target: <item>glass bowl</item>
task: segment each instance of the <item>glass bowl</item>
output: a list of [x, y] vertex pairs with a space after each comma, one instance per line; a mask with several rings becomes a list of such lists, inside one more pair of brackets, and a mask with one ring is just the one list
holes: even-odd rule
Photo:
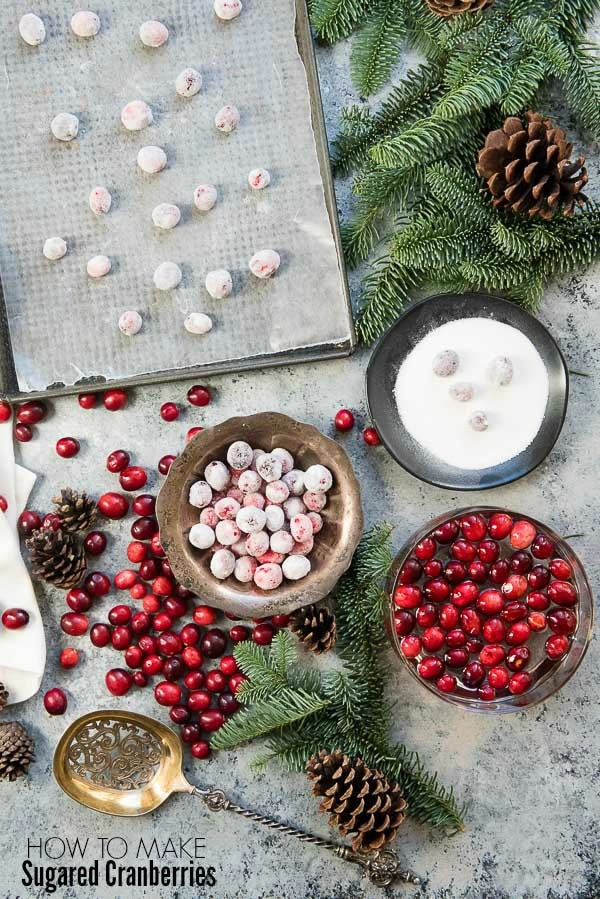
[[[419, 530], [409, 539], [392, 564], [387, 581], [388, 613], [386, 624], [388, 635], [394, 649], [412, 676], [436, 696], [470, 711], [494, 714], [520, 711], [547, 699], [560, 689], [572, 676], [583, 659], [590, 640], [593, 620], [593, 595], [582, 564], [568, 543], [548, 527], [531, 516], [496, 507], [475, 506], [455, 510], [435, 518]], [[549, 659], [544, 648], [546, 640], [554, 634], [548, 627], [538, 632], [533, 631], [527, 645], [531, 653], [530, 659], [522, 670], [527, 670], [533, 677], [532, 685], [522, 693], [513, 694], [507, 689], [497, 690], [494, 699], [481, 699], [478, 693], [480, 686], [472, 687], [462, 684], [461, 669], [446, 667], [444, 673], [453, 674], [457, 680], [456, 692], [445, 692], [437, 687], [435, 680], [426, 680], [417, 672], [417, 664], [426, 656], [435, 653], [422, 651], [414, 658], [407, 658], [401, 648], [401, 640], [405, 637], [397, 634], [393, 612], [399, 611], [393, 600], [400, 573], [408, 559], [412, 557], [417, 544], [442, 525], [464, 516], [480, 513], [488, 523], [492, 513], [502, 513], [511, 517], [513, 521], [524, 520], [531, 523], [536, 529], [537, 534], [542, 534], [554, 543], [555, 550], [549, 559], [533, 558], [533, 565], [542, 565], [560, 557], [570, 565], [572, 572], [571, 582], [577, 590], [578, 600], [574, 606], [569, 606], [577, 620], [568, 651], [558, 660]], [[437, 542], [434, 557], [444, 564], [452, 558], [451, 550], [452, 542], [445, 544]], [[500, 547], [500, 559], [510, 557], [514, 550], [507, 537], [496, 541]], [[487, 579], [476, 584], [480, 591], [491, 589], [500, 590], [502, 586]], [[424, 628], [416, 623], [410, 634], [420, 635]], [[530, 592], [545, 592], [527, 587], [527, 592], [520, 600], [525, 603]], [[434, 654], [443, 659], [448, 647], [444, 646]], [[414, 584], [422, 584], [428, 578], [423, 574]], [[560, 608], [549, 602], [547, 612]], [[478, 660], [478, 652], [469, 656], [469, 661]], [[507, 653], [514, 648], [503, 643]], [[480, 612], [483, 621], [491, 617]], [[497, 665], [506, 667], [505, 661], [499, 661]], [[438, 611], [443, 602], [435, 603]], [[486, 684], [489, 668], [486, 668]], [[414, 614], [417, 609], [409, 609]]]

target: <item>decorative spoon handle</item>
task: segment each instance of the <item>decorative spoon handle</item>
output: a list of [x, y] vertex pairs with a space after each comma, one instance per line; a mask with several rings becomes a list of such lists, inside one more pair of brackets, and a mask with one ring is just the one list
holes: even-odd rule
[[195, 786], [193, 793], [201, 799], [211, 811], [231, 811], [249, 820], [288, 835], [293, 836], [300, 840], [329, 850], [338, 857], [361, 866], [372, 883], [382, 887], [390, 885], [397, 879], [407, 883], [419, 884], [420, 880], [412, 872], [400, 870], [400, 862], [395, 852], [387, 848], [370, 853], [356, 852], [346, 847], [318, 837], [232, 803], [221, 790], [213, 789], [203, 790]]

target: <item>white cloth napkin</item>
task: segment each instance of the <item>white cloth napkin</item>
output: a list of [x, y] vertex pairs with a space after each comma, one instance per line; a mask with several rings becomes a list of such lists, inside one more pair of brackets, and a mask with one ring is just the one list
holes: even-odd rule
[[12, 422], [0, 424], [0, 495], [4, 496], [8, 505], [6, 513], [0, 512], [0, 614], [5, 608], [16, 607], [26, 610], [30, 616], [29, 625], [13, 632], [0, 625], [0, 680], [9, 690], [9, 704], [21, 702], [31, 697], [38, 691], [45, 670], [46, 646], [42, 620], [30, 577], [21, 555], [17, 527], [17, 519], [25, 507], [36, 478], [33, 473], [15, 463], [12, 433]]

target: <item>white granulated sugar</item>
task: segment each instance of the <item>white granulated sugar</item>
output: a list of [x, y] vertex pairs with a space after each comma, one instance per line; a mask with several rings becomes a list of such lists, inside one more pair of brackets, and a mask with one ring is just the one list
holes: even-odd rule
[[[549, 394], [548, 372], [533, 343], [517, 328], [486, 318], [467, 318], [450, 322], [432, 331], [416, 345], [400, 367], [394, 391], [399, 414], [406, 429], [423, 448], [445, 463], [464, 470], [480, 470], [499, 465], [523, 452], [533, 441], [543, 421]], [[460, 361], [457, 369], [451, 376], [441, 377], [433, 372], [433, 361], [436, 356], [447, 350], [456, 351]], [[455, 402], [448, 389], [459, 383], [473, 385], [473, 398], [464, 402]], [[499, 354], [512, 365], [513, 376], [508, 384], [499, 384], [497, 375]], [[479, 429], [485, 420], [488, 426]]]

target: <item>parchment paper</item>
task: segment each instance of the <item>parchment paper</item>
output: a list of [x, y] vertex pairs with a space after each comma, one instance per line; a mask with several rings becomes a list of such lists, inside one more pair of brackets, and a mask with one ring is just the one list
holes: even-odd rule
[[[103, 20], [100, 35], [86, 40], [72, 35], [69, 17], [81, 6], [69, 0], [38, 0], [36, 11], [47, 25], [47, 42], [36, 48], [27, 47], [18, 35], [18, 20], [31, 6], [22, 0], [3, 0], [0, 8], [3, 126], [0, 132], [0, 264], [10, 334], [20, 390], [38, 390], [96, 375], [115, 379], [230, 360], [289, 353], [298, 348], [349, 341], [349, 314], [321, 180], [310, 116], [309, 92], [294, 33], [295, 0], [245, 0], [241, 18], [224, 24], [214, 16], [211, 0], [104, 0], [91, 5]], [[120, 123], [120, 110], [128, 101], [140, 98], [150, 103], [155, 123], [141, 132], [127, 132]], [[262, 248], [275, 248], [282, 257], [281, 270], [270, 282], [258, 282], [248, 271], [248, 258]], [[158, 176], [144, 175], [135, 163], [138, 150], [149, 143], [164, 147], [170, 163]], [[176, 261], [185, 273], [182, 285], [168, 294], [154, 290], [151, 277], [158, 263]], [[139, 39], [138, 26], [149, 17], [160, 18], [170, 29], [170, 41], [160, 49], [144, 48]], [[217, 302], [203, 288], [206, 272], [226, 267], [234, 276], [234, 296]], [[60, 111], [75, 113], [81, 120], [79, 138], [67, 144], [56, 141], [49, 132], [50, 121]], [[172, 232], [159, 232], [152, 223], [151, 210], [160, 202], [175, 202], [182, 210], [182, 222]], [[177, 96], [174, 78], [188, 65], [202, 71], [203, 91], [191, 100]], [[214, 114], [228, 101], [239, 107], [242, 122], [235, 133], [223, 136], [213, 127]], [[192, 204], [195, 186], [206, 182], [218, 185], [219, 203], [209, 214], [199, 213]], [[182, 326], [188, 311], [204, 311], [214, 319], [213, 332], [203, 337], [189, 335]], [[114, 196], [110, 214], [97, 218], [88, 207], [89, 191], [104, 184]], [[143, 332], [131, 339], [116, 330], [120, 313], [136, 308], [144, 318]], [[41, 253], [45, 238], [62, 235], [69, 243], [69, 255], [57, 262], [48, 262]], [[87, 259], [102, 252], [112, 258], [113, 271], [96, 283], [86, 275]], [[254, 192], [247, 185], [247, 173], [256, 166], [270, 169], [273, 183], [266, 191]]]

